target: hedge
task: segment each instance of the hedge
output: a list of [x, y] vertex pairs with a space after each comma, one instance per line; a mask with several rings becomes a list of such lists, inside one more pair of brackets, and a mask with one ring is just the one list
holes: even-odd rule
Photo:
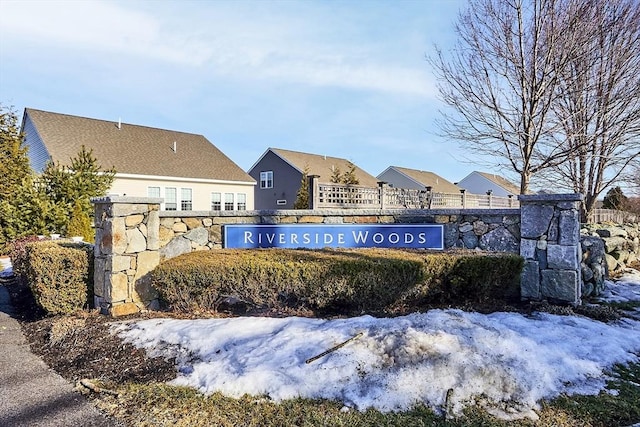
[[93, 249], [92, 245], [64, 242], [45, 241], [25, 244], [26, 272], [27, 282], [37, 304], [49, 314], [69, 314], [86, 307], [87, 301], [92, 299], [91, 285], [93, 277]]
[[163, 262], [151, 272], [153, 286], [158, 290], [161, 298], [171, 309], [184, 312], [203, 311], [215, 311], [226, 298], [231, 297], [256, 307], [275, 308], [294, 305], [322, 311], [351, 312], [373, 312], [388, 311], [400, 305], [418, 306], [431, 303], [497, 300], [508, 301], [519, 299], [519, 279], [524, 260], [518, 255], [469, 252], [430, 252], [411, 250], [365, 249], [341, 250], [313, 250], [257, 249], [253, 250], [221, 250], [192, 252]]

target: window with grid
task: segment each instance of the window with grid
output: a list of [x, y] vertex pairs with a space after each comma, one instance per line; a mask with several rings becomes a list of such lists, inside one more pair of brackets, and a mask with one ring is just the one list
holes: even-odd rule
[[246, 194], [242, 193], [238, 193], [237, 196], [237, 210], [246, 210]]
[[211, 193], [211, 210], [215, 211], [219, 211], [222, 209], [221, 202], [221, 193], [219, 193], [213, 192], [215, 193]]
[[147, 192], [149, 197], [159, 198], [160, 196], [160, 187], [148, 187], [148, 191]]
[[186, 211], [192, 210], [192, 189], [188, 188], [181, 188], [181, 210]]
[[173, 211], [177, 210], [177, 188], [167, 187], [165, 189], [165, 210], [169, 211]]
[[224, 210], [226, 210], [230, 211], [234, 210], [234, 194], [232, 193], [225, 193], [225, 199]]
[[263, 171], [265, 172], [260, 172], [260, 188], [264, 189], [273, 188], [273, 171]]

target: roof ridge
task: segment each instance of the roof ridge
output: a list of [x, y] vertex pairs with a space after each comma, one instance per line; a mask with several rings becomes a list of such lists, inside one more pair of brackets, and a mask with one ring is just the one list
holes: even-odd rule
[[353, 162], [345, 158], [338, 157], [320, 154], [311, 153], [302, 151], [292, 150], [272, 147], [271, 150], [283, 151], [293, 153], [310, 156], [327, 158], [328, 159], [334, 159], [346, 161], [356, 164]]
[[30, 112], [38, 112], [52, 115], [61, 116], [65, 116], [71, 118], [94, 121], [104, 123], [119, 123], [126, 126], [156, 130], [166, 132], [171, 132], [205, 137], [204, 135], [196, 133], [182, 131], [170, 129], [156, 127], [145, 125], [130, 123], [120, 121], [114, 121], [92, 117], [82, 116], [71, 114], [54, 112], [43, 110], [31, 108], [25, 108], [25, 111]]

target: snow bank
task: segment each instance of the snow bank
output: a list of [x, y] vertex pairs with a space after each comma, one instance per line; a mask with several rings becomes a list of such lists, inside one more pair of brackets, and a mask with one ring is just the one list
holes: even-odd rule
[[602, 301], [611, 302], [619, 302], [640, 301], [640, 272], [633, 269], [626, 269], [620, 278], [615, 281], [606, 281], [606, 286], [599, 299]]
[[[640, 350], [640, 322], [629, 320], [608, 324], [580, 317], [539, 314], [529, 317], [513, 313], [497, 313], [485, 315], [454, 310], [433, 310], [426, 313], [394, 318], [375, 318], [368, 316], [334, 320], [298, 318], [247, 318], [190, 320], [152, 319], [118, 326], [117, 332], [125, 339], [158, 355], [179, 357], [179, 374], [172, 384], [194, 387], [204, 393], [220, 392], [236, 398], [245, 394], [268, 397], [276, 401], [297, 397], [333, 399], [360, 410], [374, 408], [384, 412], [406, 410], [418, 403], [423, 403], [437, 411], [459, 414], [465, 405], [478, 402], [504, 418], [534, 416], [538, 401], [565, 393], [596, 394], [605, 387], [605, 371], [616, 363], [638, 360], [637, 354]], [[362, 332], [362, 335], [341, 348], [311, 363], [304, 361]]]

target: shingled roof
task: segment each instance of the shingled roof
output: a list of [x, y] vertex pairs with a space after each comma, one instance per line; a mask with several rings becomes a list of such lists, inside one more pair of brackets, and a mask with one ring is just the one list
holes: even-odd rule
[[[338, 167], [342, 173], [349, 171], [349, 161], [345, 159], [334, 157], [280, 149], [274, 148], [268, 148], [301, 172], [307, 167], [310, 175], [319, 175], [319, 182], [327, 183], [331, 181], [332, 167]], [[378, 178], [368, 173], [354, 164], [355, 168], [355, 173], [360, 185], [370, 187], [377, 187]]]
[[24, 113], [30, 118], [53, 161], [68, 164], [69, 160], [77, 155], [82, 145], [89, 149], [93, 150], [93, 154], [103, 168], [109, 168], [113, 166], [118, 174], [129, 174], [246, 182], [256, 181], [203, 136], [194, 134], [136, 125], [49, 112], [27, 108]]
[[510, 181], [499, 175], [494, 174], [485, 172], [475, 171], [479, 174], [495, 184], [501, 187], [507, 191], [515, 195], [520, 194], [520, 188]]
[[418, 183], [425, 187], [432, 187], [432, 190], [436, 192], [449, 193], [459, 193], [461, 188], [436, 174], [432, 172], [406, 168], [396, 166], [392, 166], [388, 169], [392, 168], [405, 175], [417, 183]]

